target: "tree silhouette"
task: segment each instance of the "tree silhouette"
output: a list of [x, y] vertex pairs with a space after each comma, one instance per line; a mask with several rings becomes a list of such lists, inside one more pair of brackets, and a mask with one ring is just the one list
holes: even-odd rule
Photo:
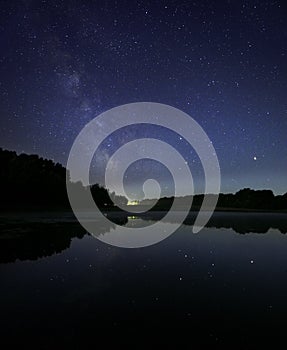
[[[47, 160], [35, 155], [22, 154], [18, 155], [14, 152], [0, 149], [0, 194], [1, 192], [0, 207], [3, 209], [10, 209], [49, 208], [58, 209], [62, 208], [69, 209], [70, 207], [66, 189], [66, 169], [59, 163], [55, 163], [51, 160]], [[96, 184], [91, 187], [92, 196], [99, 207], [108, 207], [113, 206], [113, 202], [110, 197], [108, 190]], [[88, 190], [79, 182], [72, 184], [78, 192]], [[120, 197], [121, 201], [124, 201], [124, 197]], [[111, 197], [115, 196], [115, 194], [111, 194]]]
[[[55, 163], [51, 160], [47, 160], [35, 155], [31, 155], [23, 154], [17, 155], [16, 152], [4, 150], [0, 148], [0, 195], [1, 193], [0, 206], [3, 209], [22, 209], [36, 208], [70, 209], [69, 201], [67, 196], [66, 187], [66, 169], [59, 163]], [[249, 188], [245, 188], [235, 193], [220, 194], [218, 199], [217, 208], [227, 209], [262, 210], [287, 210], [287, 192], [283, 195], [275, 196], [271, 190], [254, 190]], [[114, 203], [115, 198], [123, 205], [127, 205], [127, 199], [123, 196], [117, 196], [98, 184], [94, 184], [90, 188], [93, 199], [100, 208], [115, 208]], [[171, 206], [173, 202], [173, 197], [164, 197], [159, 200], [152, 210], [168, 210]], [[203, 194], [193, 196], [193, 208], [199, 208], [203, 200]], [[72, 184], [76, 191], [82, 192], [89, 189], [78, 182]], [[187, 200], [189, 196], [180, 197], [182, 204]], [[150, 200], [145, 200], [140, 203], [145, 205]]]

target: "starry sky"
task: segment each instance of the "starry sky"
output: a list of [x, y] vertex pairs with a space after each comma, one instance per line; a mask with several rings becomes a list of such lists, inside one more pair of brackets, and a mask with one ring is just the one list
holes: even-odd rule
[[[0, 147], [19, 152], [35, 153], [65, 165], [74, 139], [86, 123], [104, 111], [122, 104], [145, 101], [164, 103], [176, 107], [192, 116], [204, 129], [212, 141], [220, 162], [222, 177], [222, 192], [233, 192], [244, 187], [272, 189], [276, 194], [287, 193], [287, 25], [286, 21], [287, 7], [283, 1], [121, 1], [56, 1], [25, 0], [21, 1], [0, 1]], [[126, 130], [107, 139], [96, 153], [91, 169], [93, 181], [102, 182], [104, 165], [110, 155], [122, 144], [137, 137], [153, 135], [169, 143], [179, 150], [193, 170], [198, 193], [202, 191], [202, 170], [199, 161], [191, 148], [179, 137], [159, 128], [143, 126]], [[167, 195], [172, 187], [169, 172], [153, 161], [144, 161], [134, 165], [127, 177], [131, 186], [153, 172], [154, 177], [164, 181]]]

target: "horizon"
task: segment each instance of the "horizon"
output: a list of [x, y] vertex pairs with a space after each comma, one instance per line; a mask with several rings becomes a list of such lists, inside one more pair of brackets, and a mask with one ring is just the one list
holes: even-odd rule
[[[238, 189], [234, 192], [226, 192], [220, 191], [220, 194], [235, 194], [240, 191], [246, 189], [248, 189], [256, 191], [272, 191], [273, 195], [275, 196], [279, 196], [283, 195], [287, 193], [287, 189], [286, 188], [286, 192], [278, 193], [277, 193], [273, 190], [270, 188], [259, 188], [243, 187], [245, 188], [240, 188]], [[4, 148], [0, 146], [0, 150], [2, 151], [15, 152], [18, 157], [22, 154], [29, 156], [36, 156], [43, 159], [44, 160], [50, 160], [54, 162], [54, 164], [59, 164], [67, 170], [66, 166], [60, 163], [61, 162], [57, 162], [53, 159], [49, 159], [45, 157], [35, 153], [28, 154], [24, 152], [17, 152], [16, 150], [12, 150], [4, 149]], [[214, 193], [209, 193], [199, 192], [201, 193], [196, 192], [194, 193], [181, 195], [176, 197], [192, 196], [199, 195], [217, 195]], [[150, 200], [154, 200], [157, 198], [153, 197], [148, 197], [150, 198], [144, 198], [138, 201]], [[173, 197], [172, 195], [170, 196], [162, 196], [158, 199], [163, 198], [168, 198]], [[92, 183], [88, 186], [99, 185], [104, 186], [100, 184], [96, 183]], [[120, 196], [124, 195], [125, 194], [118, 193], [115, 194]], [[83, 183], [82, 184], [84, 187]]]

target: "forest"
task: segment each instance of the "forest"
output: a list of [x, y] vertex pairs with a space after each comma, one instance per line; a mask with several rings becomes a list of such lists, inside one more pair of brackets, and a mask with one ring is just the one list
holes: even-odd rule
[[[52, 210], [70, 209], [69, 201], [66, 190], [66, 168], [59, 163], [55, 163], [51, 160], [44, 159], [36, 155], [28, 155], [23, 153], [19, 155], [13, 151], [4, 150], [0, 148], [0, 192], [1, 190], [0, 209], [2, 210], [43, 209]], [[235, 193], [220, 193], [218, 199], [217, 206], [217, 210], [252, 210], [275, 211], [282, 211], [287, 210], [287, 193], [280, 195], [274, 195], [273, 191], [268, 189], [260, 190], [256, 190], [248, 188], [244, 188]], [[93, 184], [90, 189], [93, 197], [98, 207], [108, 209], [119, 209], [114, 206], [113, 198], [117, 196], [98, 184]], [[168, 210], [171, 206], [173, 201], [173, 197], [164, 197], [159, 200], [152, 210]], [[203, 194], [193, 195], [193, 200], [192, 209], [196, 209], [200, 207], [204, 196]], [[88, 189], [79, 182], [73, 184], [80, 191], [85, 191]], [[122, 196], [118, 196], [117, 201], [120, 201], [123, 205], [127, 205], [127, 199]], [[179, 198], [183, 205], [189, 196], [184, 196]], [[142, 200], [139, 205], [149, 204], [149, 200]]]
[[[27, 210], [31, 209], [36, 210], [63, 210], [61, 209], [69, 210], [70, 206], [66, 190], [66, 168], [59, 163], [55, 163], [51, 160], [44, 159], [36, 155], [18, 154], [13, 151], [4, 150], [0, 148], [0, 194], [1, 192], [0, 207], [1, 210]], [[93, 198], [99, 207], [104, 207], [106, 208], [113, 207], [113, 203], [112, 199], [115, 195], [100, 185], [95, 184], [91, 186], [91, 191]], [[81, 191], [88, 190], [79, 182], [71, 184]], [[125, 197], [119, 196], [124, 205], [127, 201]]]

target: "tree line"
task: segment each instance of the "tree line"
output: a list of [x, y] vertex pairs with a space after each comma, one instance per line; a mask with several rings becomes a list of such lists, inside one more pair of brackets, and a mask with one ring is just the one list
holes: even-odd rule
[[[226, 210], [230, 210], [234, 209], [239, 210], [276, 210], [287, 210], [287, 193], [280, 195], [275, 196], [272, 190], [255, 190], [248, 188], [244, 188], [235, 193], [219, 193], [216, 209]], [[157, 203], [151, 210], [161, 210], [170, 208], [173, 202], [174, 197], [165, 197], [159, 199]], [[192, 208], [195, 209], [199, 209], [202, 203], [204, 196], [203, 194], [193, 195]], [[190, 196], [183, 196], [179, 198], [179, 203], [183, 205], [190, 200]], [[143, 200], [140, 204], [142, 205], [149, 204], [149, 200]], [[213, 194], [207, 194], [207, 196], [214, 196]]]
[[[59, 163], [55, 163], [51, 160], [44, 159], [36, 155], [18, 154], [13, 151], [4, 150], [0, 147], [0, 209], [27, 209], [31, 208], [36, 209], [50, 208], [57, 209], [70, 209], [70, 206], [66, 190], [66, 168]], [[99, 207], [109, 208], [114, 206], [112, 198], [116, 196], [114, 193], [110, 193], [107, 189], [97, 184], [93, 184], [90, 188], [93, 198]], [[80, 191], [86, 191], [88, 187], [84, 187], [81, 182], [71, 183]], [[123, 204], [127, 204], [127, 198], [120, 196], [118, 198]]]
[[[0, 147], [0, 209], [22, 209], [37, 208], [70, 209], [70, 206], [66, 190], [66, 168], [59, 163], [55, 163], [51, 160], [44, 159], [36, 155], [18, 154], [13, 151], [4, 150]], [[271, 190], [254, 190], [249, 188], [245, 188], [235, 193], [220, 193], [218, 199], [217, 208], [226, 209], [267, 210], [287, 210], [287, 193], [275, 196]], [[93, 184], [90, 188], [93, 198], [97, 205], [102, 208], [115, 208], [113, 199], [116, 197], [115, 193], [111, 193], [105, 188], [97, 184]], [[152, 210], [166, 210], [172, 205], [173, 197], [165, 197], [160, 199]], [[200, 194], [193, 196], [193, 209], [199, 208], [202, 202], [204, 195]], [[71, 183], [79, 191], [86, 191], [88, 187], [84, 187], [81, 182]], [[123, 205], [127, 205], [127, 199], [122, 196], [118, 196], [117, 201], [120, 201]], [[179, 199], [183, 203], [190, 198], [188, 196], [184, 196]], [[139, 203], [142, 205], [148, 204], [150, 200], [144, 200]]]

